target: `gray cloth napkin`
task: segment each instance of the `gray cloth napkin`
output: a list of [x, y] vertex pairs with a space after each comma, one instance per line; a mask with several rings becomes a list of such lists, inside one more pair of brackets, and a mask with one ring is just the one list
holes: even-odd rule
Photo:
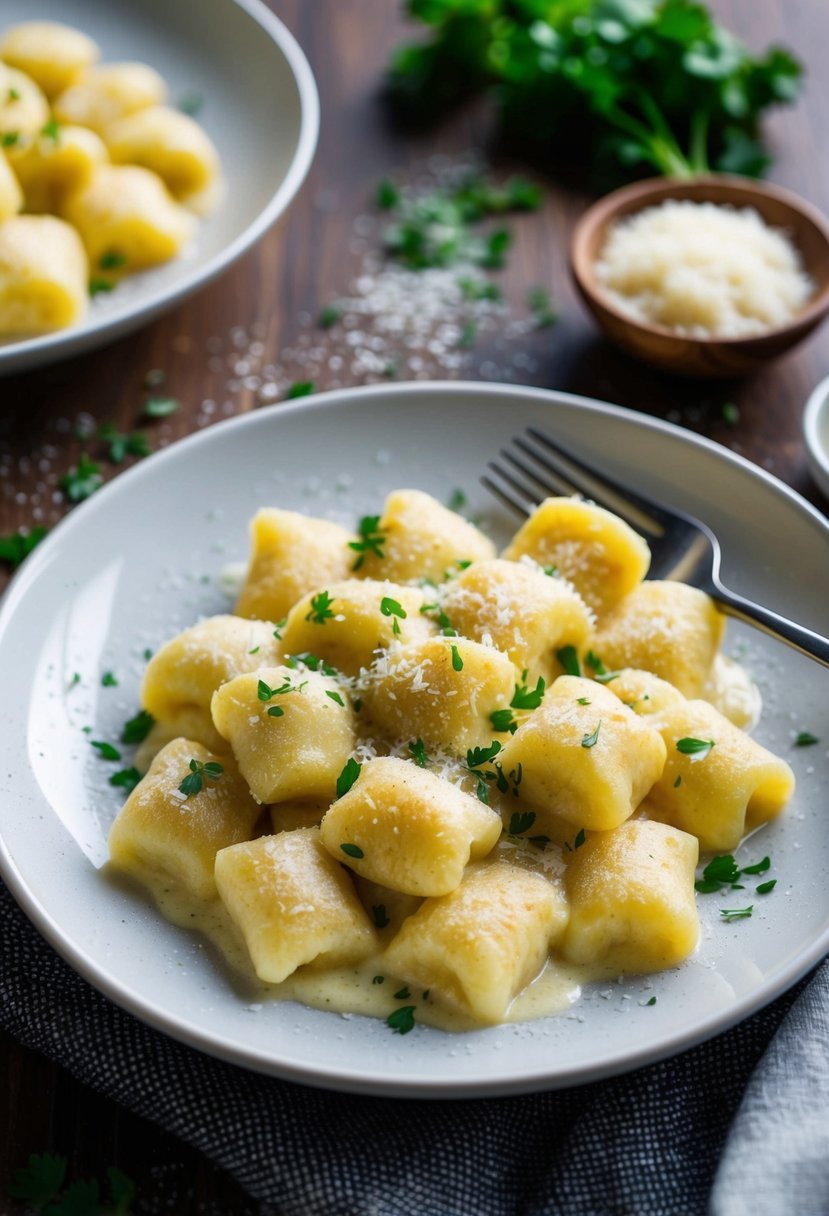
[[71, 970], [33, 928], [0, 883], [0, 1024], [22, 1041], [64, 1065], [76, 1077], [196, 1147], [238, 1180], [269, 1216], [704, 1216], [726, 1137], [727, 1149], [714, 1186], [714, 1216], [792, 1212], [800, 1216], [829, 1211], [827, 1128], [829, 1121], [829, 964], [744, 1024], [679, 1056], [628, 1075], [572, 1089], [501, 1099], [417, 1102], [326, 1093], [244, 1071], [174, 1042], [116, 1007]]

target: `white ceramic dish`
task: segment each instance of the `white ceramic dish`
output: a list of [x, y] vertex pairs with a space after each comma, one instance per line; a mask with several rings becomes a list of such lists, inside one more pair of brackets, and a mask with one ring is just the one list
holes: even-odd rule
[[[354, 523], [359, 515], [377, 512], [392, 487], [419, 486], [444, 500], [458, 486], [502, 540], [517, 526], [477, 485], [485, 463], [511, 435], [531, 423], [544, 425], [609, 470], [708, 520], [723, 541], [723, 576], [733, 587], [826, 633], [829, 596], [829, 524], [808, 504], [765, 473], [726, 450], [666, 424], [581, 398], [496, 385], [422, 384], [344, 391], [238, 418], [188, 438], [137, 466], [77, 509], [42, 543], [15, 578], [0, 611], [0, 871], [31, 919], [73, 966], [120, 1005], [187, 1044], [248, 1067], [314, 1085], [384, 1094], [439, 1097], [511, 1093], [573, 1084], [620, 1072], [680, 1051], [740, 1020], [784, 990], [829, 950], [829, 839], [824, 822], [829, 793], [829, 675], [825, 669], [747, 629], [729, 627], [729, 651], [740, 645], [768, 703], [758, 737], [793, 763], [800, 785], [788, 811], [743, 848], [746, 863], [770, 854], [778, 888], [766, 897], [738, 896], [756, 905], [753, 919], [723, 924], [717, 895], [702, 898], [703, 932], [699, 953], [682, 968], [646, 981], [639, 978], [591, 991], [569, 1014], [456, 1036], [419, 1026], [405, 1038], [391, 1033], [382, 1021], [342, 1016], [275, 1001], [252, 1010], [199, 939], [170, 926], [135, 897], [105, 881], [106, 833], [120, 803], [90, 738], [114, 740], [136, 707], [143, 653], [198, 617], [228, 607], [217, 578], [228, 562], [247, 557], [247, 522], [258, 505], [269, 502]], [[796, 731], [809, 730], [823, 741], [806, 749], [792, 745]], [[118, 687], [101, 686], [105, 670], [116, 672]]]
[[807, 401], [803, 418], [803, 432], [811, 474], [823, 493], [829, 497], [829, 376], [817, 385]]
[[167, 0], [41, 0], [4, 0], [0, 12], [0, 29], [34, 17], [65, 22], [92, 35], [101, 47], [103, 61], [142, 60], [154, 66], [168, 83], [172, 105], [189, 95], [204, 98], [197, 117], [218, 147], [227, 184], [226, 195], [215, 213], [200, 223], [192, 244], [177, 260], [126, 279], [116, 291], [94, 297], [85, 321], [68, 329], [28, 339], [0, 342], [0, 374], [29, 369], [89, 350], [132, 331], [179, 302], [225, 270], [267, 231], [289, 204], [303, 182], [313, 158], [319, 127], [318, 95], [311, 70], [294, 37], [260, 0], [186, 0], [174, 4]]

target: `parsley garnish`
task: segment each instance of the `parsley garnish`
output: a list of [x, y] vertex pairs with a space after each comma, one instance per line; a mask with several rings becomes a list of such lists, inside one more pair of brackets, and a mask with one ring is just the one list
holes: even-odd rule
[[320, 328], [327, 329], [331, 328], [342, 317], [344, 309], [341, 304], [333, 304], [327, 306], [321, 310], [318, 316], [317, 323]]
[[353, 786], [360, 774], [362, 765], [352, 757], [347, 762], [337, 780], [336, 787], [336, 797], [340, 798], [346, 794]]
[[52, 118], [45, 124], [40, 133], [44, 137], [53, 140], [56, 144], [59, 142], [60, 130], [60, 125], [56, 118]]
[[739, 909], [720, 909], [720, 914], [724, 920], [729, 921], [748, 918], [753, 914], [753, 905], [750, 905], [745, 908]]
[[741, 873], [749, 875], [758, 875], [767, 872], [771, 864], [770, 859], [767, 855], [759, 862], [749, 866], [743, 867]]
[[771, 892], [775, 887], [777, 883], [777, 879], [772, 879], [758, 885], [755, 890], [757, 894], [765, 895]]
[[121, 754], [119, 750], [111, 744], [107, 742], [90, 740], [91, 746], [97, 750], [102, 759], [110, 761], [117, 761], [121, 760]]
[[9, 1197], [26, 1202], [34, 1210], [47, 1216], [97, 1216], [105, 1211], [111, 1216], [125, 1216], [132, 1211], [135, 1199], [135, 1188], [130, 1179], [114, 1166], [106, 1170], [108, 1194], [106, 1205], [101, 1202], [101, 1188], [97, 1179], [74, 1181], [64, 1188], [68, 1160], [62, 1156], [45, 1153], [30, 1155], [26, 1166], [18, 1169], [8, 1189]]
[[535, 812], [529, 811], [523, 812], [514, 812], [511, 816], [508, 830], [508, 834], [512, 836], [519, 836], [525, 834], [534, 824], [537, 817]]
[[125, 744], [136, 744], [141, 742], [146, 738], [154, 724], [154, 718], [145, 710], [140, 710], [135, 716], [127, 721], [123, 726], [120, 741]]
[[379, 527], [380, 516], [364, 516], [358, 521], [357, 530], [360, 540], [348, 542], [348, 547], [359, 554], [352, 567], [353, 571], [359, 570], [363, 565], [366, 557], [369, 553], [379, 559], [384, 557], [383, 547], [386, 539], [385, 530]]
[[358, 845], [351, 843], [344, 843], [340, 845], [341, 850], [348, 856], [355, 859], [362, 859], [365, 855], [363, 850]]
[[722, 407], [722, 420], [725, 425], [729, 427], [735, 427], [740, 419], [740, 412], [738, 406], [733, 402], [725, 402]]
[[7, 103], [12, 103], [21, 99], [21, 94], [19, 90], [13, 87], [8, 87], [6, 97]]
[[703, 758], [708, 754], [715, 745], [715, 740], [704, 740], [692, 737], [684, 737], [676, 741], [676, 749], [681, 753], [685, 755], [697, 756]]
[[414, 1028], [415, 1022], [415, 1011], [416, 1007], [413, 1005], [407, 1005], [399, 1008], [390, 1014], [386, 1020], [386, 1025], [394, 1032], [402, 1035], [408, 1033]]
[[584, 748], [591, 748], [596, 745], [599, 737], [600, 728], [602, 723], [601, 719], [593, 732], [583, 737], [581, 741], [581, 746]]
[[166, 417], [174, 413], [180, 409], [180, 402], [175, 398], [168, 396], [151, 396], [145, 401], [143, 413], [149, 418], [157, 419]]
[[330, 606], [334, 601], [326, 589], [312, 596], [311, 603], [311, 609], [306, 615], [304, 619], [313, 623], [323, 625], [328, 619], [332, 619], [335, 615]]
[[566, 645], [556, 651], [556, 657], [567, 675], [581, 677], [581, 668], [576, 647], [572, 645]]
[[493, 711], [490, 714], [490, 720], [494, 730], [502, 732], [508, 731], [513, 734], [517, 729], [517, 723], [510, 708], [506, 708]]
[[0, 137], [0, 146], [5, 147], [12, 147], [17, 145], [20, 140], [20, 132], [16, 131], [8, 131], [1, 134]]
[[187, 797], [198, 793], [202, 790], [204, 778], [207, 778], [215, 782], [219, 780], [224, 771], [224, 767], [220, 763], [212, 761], [204, 762], [204, 763], [192, 757], [189, 762], [190, 771], [184, 778], [178, 787], [179, 791]]
[[415, 741], [409, 742], [408, 749], [415, 764], [422, 768], [427, 766], [429, 758], [422, 738], [418, 737]]
[[98, 267], [104, 271], [117, 269], [124, 266], [127, 260], [124, 254], [116, 250], [108, 250], [101, 255], [98, 261]]
[[138, 769], [134, 767], [130, 767], [118, 771], [111, 775], [108, 782], [113, 786], [123, 789], [128, 792], [132, 791], [141, 779], [141, 775]]
[[452, 667], [455, 672], [459, 672], [463, 670], [464, 663], [457, 646], [453, 644], [451, 645], [452, 663]]
[[47, 527], [38, 526], [25, 533], [15, 533], [0, 538], [0, 560], [9, 563], [13, 569], [17, 568], [47, 534]]
[[383, 179], [378, 184], [376, 189], [375, 200], [378, 207], [384, 210], [389, 210], [397, 206], [400, 196], [399, 191], [395, 184], [389, 179]]
[[541, 328], [550, 326], [558, 322], [558, 315], [551, 307], [548, 292], [542, 287], [536, 286], [529, 289], [526, 296], [526, 301], [533, 314], [536, 327]]
[[645, 1003], [646, 1007], [650, 1007], [654, 1006], [657, 1002], [657, 997], [654, 995], [649, 998]]
[[501, 750], [501, 745], [499, 741], [493, 740], [488, 747], [477, 747], [468, 749], [467, 754], [467, 766], [470, 770], [474, 770], [493, 759]]
[[286, 665], [293, 667], [300, 664], [315, 672], [320, 672], [325, 675], [331, 677], [339, 675], [337, 669], [311, 652], [305, 652], [286, 656], [285, 661]]
[[147, 436], [141, 432], [134, 432], [130, 434], [120, 434], [112, 424], [104, 424], [98, 431], [98, 438], [108, 443], [108, 458], [112, 463], [119, 464], [129, 455], [140, 457], [145, 457], [151, 454], [151, 447]]
[[338, 692], [331, 690], [326, 690], [325, 695], [330, 699], [341, 707], [346, 707], [342, 697]]
[[598, 658], [592, 650], [588, 650], [585, 659], [586, 664], [592, 669], [594, 678], [597, 682], [604, 683], [608, 683], [617, 678], [620, 673], [609, 671], [600, 658]]
[[794, 745], [798, 747], [805, 747], [814, 745], [820, 742], [818, 737], [807, 731], [802, 731], [795, 737]]
[[528, 671], [524, 670], [521, 675], [522, 683], [516, 684], [513, 696], [510, 704], [512, 708], [522, 710], [531, 710], [539, 707], [545, 692], [545, 682], [543, 677], [539, 677], [534, 690], [530, 690], [526, 683]]
[[85, 500], [101, 487], [103, 480], [100, 469], [100, 465], [90, 460], [87, 454], [82, 453], [77, 466], [69, 470], [59, 481], [59, 487], [70, 501], [75, 503]]
[[285, 400], [290, 400], [312, 395], [316, 392], [316, 387], [315, 382], [311, 381], [295, 382], [288, 389], [285, 395]]
[[463, 508], [467, 505], [467, 497], [464, 491], [459, 488], [454, 488], [451, 493], [447, 505], [448, 509], [456, 513], [461, 512]]
[[118, 680], [112, 671], [105, 671], [102, 675], [101, 680], [102, 687], [114, 687], [118, 686]]
[[177, 108], [182, 112], [194, 118], [201, 111], [204, 105], [204, 97], [201, 92], [193, 91], [183, 95], [177, 102]]
[[393, 619], [393, 633], [398, 636], [400, 632], [399, 619], [407, 618], [407, 612], [398, 601], [390, 597], [383, 597], [380, 606], [381, 614], [387, 617], [391, 616]]

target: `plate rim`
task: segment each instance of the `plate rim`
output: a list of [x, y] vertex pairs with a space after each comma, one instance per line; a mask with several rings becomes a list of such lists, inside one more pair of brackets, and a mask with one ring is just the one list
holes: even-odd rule
[[230, 243], [224, 246], [197, 270], [191, 270], [145, 302], [139, 301], [110, 317], [104, 316], [95, 324], [86, 328], [71, 326], [51, 333], [0, 343], [0, 378], [74, 357], [107, 344], [149, 323], [213, 281], [259, 241], [287, 209], [302, 185], [311, 167], [319, 138], [320, 120], [319, 93], [310, 64], [296, 37], [263, 0], [219, 0], [247, 13], [267, 34], [271, 42], [282, 52], [295, 82], [299, 99], [300, 123], [296, 146], [287, 173], [263, 209]]
[[[732, 1004], [704, 1016], [689, 1038], [687, 1025], [663, 1034], [656, 1046], [646, 1044], [588, 1067], [583, 1064], [551, 1074], [547, 1066], [515, 1076], [446, 1078], [425, 1070], [417, 1079], [369, 1076], [350, 1067], [294, 1065], [289, 1057], [263, 1059], [261, 1050], [225, 1044], [217, 1032], [182, 1024], [181, 1019], [158, 1008], [156, 1002], [110, 978], [102, 964], [86, 955], [81, 944], [66, 938], [56, 920], [28, 886], [8, 850], [4, 834], [0, 836], [0, 875], [29, 920], [72, 968], [120, 1008], [184, 1045], [254, 1072], [323, 1089], [384, 1096], [442, 1100], [513, 1095], [572, 1087], [625, 1074], [688, 1050], [742, 1022], [790, 989], [823, 958], [829, 949], [829, 928], [778, 968], [774, 977], [752, 992], [737, 996]], [[189, 451], [232, 429], [280, 426], [279, 419], [343, 408], [349, 400], [429, 395], [509, 397], [615, 417], [644, 431], [656, 431], [684, 444], [688, 443], [724, 463], [736, 465], [768, 491], [783, 497], [813, 523], [829, 544], [829, 520], [795, 490], [742, 455], [673, 423], [598, 399], [552, 389], [496, 383], [449, 380], [360, 386], [323, 392], [299, 400], [239, 415], [182, 438], [116, 477], [90, 499], [74, 508], [49, 534], [15, 574], [0, 602], [0, 647], [19, 595], [39, 577], [39, 572], [71, 529], [83, 526], [86, 516], [120, 492], [117, 487], [138, 482], [149, 468], [176, 457], [184, 444]]]

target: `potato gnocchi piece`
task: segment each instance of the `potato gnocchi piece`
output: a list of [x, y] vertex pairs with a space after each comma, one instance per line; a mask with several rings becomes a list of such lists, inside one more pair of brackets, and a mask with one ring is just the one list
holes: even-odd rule
[[533, 830], [556, 838], [560, 833], [555, 820], [562, 820], [586, 830], [608, 831], [628, 819], [660, 776], [665, 764], [666, 748], [660, 733], [643, 718], [635, 716], [606, 686], [579, 677], [562, 675], [546, 692], [542, 703], [503, 746], [499, 758], [504, 771], [521, 771], [520, 800], [537, 815]]
[[441, 606], [452, 625], [460, 634], [480, 642], [487, 641], [508, 655], [519, 673], [526, 670], [533, 685], [541, 676], [547, 683], [563, 669], [555, 653], [568, 645], [581, 650], [592, 627], [592, 618], [583, 600], [565, 580], [546, 575], [541, 568], [530, 564], [495, 559], [475, 562], [452, 582]]
[[293, 668], [276, 665], [238, 676], [219, 687], [212, 697], [212, 720], [220, 735], [230, 743], [237, 762], [255, 798], [264, 804], [294, 799], [334, 798], [336, 783], [355, 746], [354, 714], [335, 681], [311, 671], [299, 673]]
[[309, 593], [297, 602], [289, 613], [281, 635], [285, 655], [311, 653], [347, 675], [355, 676], [374, 661], [378, 652], [398, 643], [403, 646], [429, 636], [436, 627], [420, 611], [425, 601], [421, 589], [372, 580], [349, 579]]
[[220, 176], [219, 158], [213, 143], [202, 127], [191, 116], [168, 106], [152, 106], [128, 115], [109, 125], [105, 131], [105, 140], [113, 163], [141, 165], [157, 174], [175, 199], [201, 214], [206, 214], [216, 200]]
[[19, 336], [46, 333], [77, 322], [86, 313], [88, 268], [85, 251], [76, 231], [68, 224], [52, 216], [13, 215], [0, 224], [0, 334]]
[[499, 651], [463, 637], [447, 637], [440, 635], [402, 648], [381, 659], [369, 675], [365, 693], [366, 707], [377, 727], [385, 737], [393, 740], [422, 738], [426, 746], [464, 753], [470, 748], [487, 746], [496, 735], [491, 716], [495, 711], [508, 708], [515, 690], [515, 669], [507, 656]]
[[552, 497], [542, 502], [522, 526], [502, 554], [504, 559], [516, 561], [528, 556], [543, 567], [554, 568], [573, 585], [590, 608], [601, 617], [643, 580], [650, 566], [650, 551], [645, 541], [621, 519], [597, 505], [574, 498]]
[[280, 983], [301, 966], [332, 967], [356, 962], [376, 951], [377, 935], [357, 896], [348, 873], [320, 845], [318, 828], [307, 828], [265, 837], [221, 850], [215, 860], [215, 880], [224, 905], [243, 936], [258, 978], [266, 983]]
[[667, 707], [681, 702], [685, 699], [674, 685], [650, 672], [635, 668], [624, 668], [613, 674], [613, 678], [604, 685], [621, 701], [638, 715], [648, 717], [661, 714]]
[[485, 535], [460, 515], [452, 511], [425, 492], [405, 489], [393, 492], [387, 497], [375, 534], [381, 538], [377, 547], [383, 555], [370, 548], [355, 555], [353, 568], [361, 577], [390, 579], [401, 583], [415, 580], [439, 583], [462, 562], [490, 559], [496, 555], [494, 545]]
[[59, 122], [85, 126], [103, 136], [109, 126], [124, 117], [146, 108], [164, 103], [167, 98], [167, 87], [159, 73], [149, 65], [136, 62], [121, 62], [96, 65], [88, 68], [54, 99], [54, 113]]
[[570, 917], [562, 947], [565, 958], [577, 964], [605, 964], [611, 973], [646, 973], [674, 967], [690, 954], [697, 944], [699, 929], [694, 884], [699, 851], [696, 839], [685, 832], [644, 820], [631, 820], [608, 832], [592, 835], [574, 855], [565, 877], [570, 906]]
[[[169, 888], [197, 903], [217, 898], [213, 864], [219, 850], [251, 838], [260, 810], [231, 759], [215, 755], [196, 741], [180, 738], [168, 743], [156, 756], [146, 776], [138, 783], [114, 822], [109, 837], [110, 856], [116, 868], [133, 876], [159, 900]], [[217, 764], [222, 770], [217, 780], [205, 775], [198, 791], [185, 796], [179, 785], [191, 775], [190, 761], [200, 764]]]
[[502, 828], [500, 817], [486, 805], [436, 775], [405, 760], [381, 756], [364, 764], [357, 780], [350, 790], [332, 804], [322, 821], [320, 839], [331, 855], [363, 877], [405, 894], [425, 896], [447, 894], [459, 884], [467, 861], [485, 856], [496, 844]]
[[385, 953], [384, 964], [396, 977], [429, 991], [432, 998], [438, 999], [483, 1023], [494, 1024], [504, 1020], [512, 1000], [538, 975], [547, 960], [549, 949], [561, 939], [569, 914], [563, 891], [541, 876], [500, 862], [470, 865], [460, 886], [445, 896], [425, 900], [420, 909], [407, 919]]
[[194, 218], [186, 209], [172, 199], [160, 178], [149, 170], [136, 166], [106, 164], [97, 166], [88, 182], [69, 196], [64, 203], [62, 214], [78, 231], [84, 243], [92, 267], [100, 267], [119, 259], [112, 269], [116, 274], [130, 273], [168, 261], [180, 253], [194, 232]]
[[348, 530], [335, 523], [276, 508], [261, 508], [255, 515], [250, 524], [251, 550], [245, 582], [234, 610], [236, 615], [281, 621], [301, 597], [331, 583], [338, 583], [348, 579], [354, 556], [347, 544], [355, 537]]
[[0, 135], [5, 152], [12, 163], [49, 122], [50, 114], [48, 101], [36, 82], [23, 72], [4, 64], [0, 64]]
[[23, 208], [24, 196], [18, 177], [10, 165], [6, 156], [0, 150], [0, 223], [18, 213]]
[[644, 669], [670, 682], [686, 697], [698, 697], [706, 685], [724, 632], [725, 620], [711, 599], [702, 591], [679, 582], [654, 580], [643, 582], [613, 608], [599, 624], [590, 645], [608, 669], [631, 667]]
[[651, 790], [648, 801], [650, 814], [697, 837], [702, 851], [733, 850], [747, 832], [778, 815], [794, 793], [795, 780], [790, 766], [736, 727], [706, 701], [692, 700], [669, 707], [661, 717], [660, 727], [667, 749], [667, 761], [661, 777]]
[[71, 193], [86, 186], [98, 166], [108, 162], [108, 154], [103, 141], [92, 131], [82, 127], [66, 126], [59, 128], [56, 134], [38, 134], [15, 161], [14, 169], [24, 193], [26, 210], [35, 213], [60, 213], [67, 198]]
[[150, 660], [145, 671], [141, 692], [141, 704], [165, 729], [170, 730], [186, 723], [191, 736], [220, 751], [225, 748], [224, 740], [214, 727], [211, 712], [211, 698], [218, 687], [242, 673], [253, 671], [265, 665], [279, 662], [281, 652], [271, 622], [248, 621], [229, 615], [219, 615], [204, 620], [185, 630], [162, 646]]
[[35, 20], [14, 25], [7, 30], [0, 41], [0, 57], [6, 64], [19, 70], [34, 80], [47, 97], [53, 97], [65, 89], [81, 74], [98, 60], [100, 52], [94, 40], [81, 31], [61, 23], [44, 20]]

